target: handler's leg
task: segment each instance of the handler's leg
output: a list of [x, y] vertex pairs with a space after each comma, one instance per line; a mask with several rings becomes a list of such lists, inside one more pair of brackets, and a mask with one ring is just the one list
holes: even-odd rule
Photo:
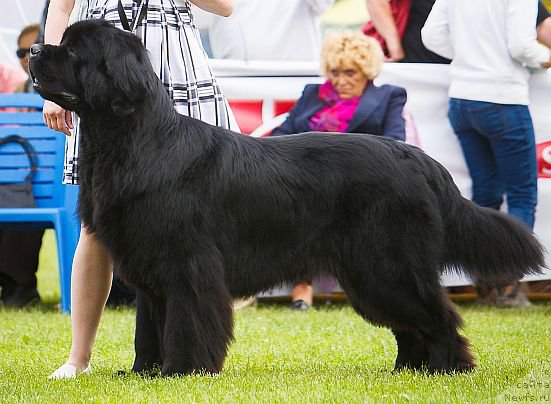
[[[69, 356], [66, 364], [74, 366], [77, 374], [89, 366], [92, 350], [100, 320], [110, 289], [112, 278], [112, 266], [106, 250], [93, 233], [89, 233], [82, 227], [79, 241], [74, 257], [71, 284], [71, 310], [72, 332], [72, 344]], [[70, 368], [65, 367], [66, 372], [59, 372], [61, 368], [50, 376], [56, 378], [70, 378], [75, 376], [70, 374]]]

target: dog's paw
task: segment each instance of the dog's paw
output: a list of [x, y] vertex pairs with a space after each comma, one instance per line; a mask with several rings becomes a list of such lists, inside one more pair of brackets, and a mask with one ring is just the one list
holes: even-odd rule
[[[119, 371], [119, 375], [129, 374], [132, 373], [137, 374], [142, 377], [147, 378], [158, 377], [161, 373], [161, 366], [158, 364], [149, 365], [145, 364], [137, 364], [135, 363], [132, 368], [131, 372]], [[121, 372], [124, 372], [124, 374], [121, 374]]]
[[405, 370], [416, 371], [426, 371], [428, 368], [428, 361], [416, 361], [418, 362], [409, 361], [399, 362], [397, 361], [394, 367], [393, 372], [400, 372]]

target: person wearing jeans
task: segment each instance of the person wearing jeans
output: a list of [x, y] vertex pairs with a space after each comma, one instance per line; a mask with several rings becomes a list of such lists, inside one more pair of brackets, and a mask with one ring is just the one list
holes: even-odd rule
[[498, 209], [502, 206], [505, 194], [509, 213], [523, 222], [528, 228], [533, 229], [537, 199], [537, 167], [535, 137], [530, 113], [526, 105], [509, 105], [450, 98], [448, 117], [461, 145], [472, 181], [472, 199], [477, 205]]
[[[530, 113], [527, 105], [508, 105], [451, 98], [449, 102], [449, 120], [459, 140], [472, 180], [472, 200], [479, 205], [499, 210], [506, 198], [508, 213], [523, 222], [529, 228], [533, 230], [537, 200], [537, 163], [535, 137]], [[517, 282], [507, 288], [495, 289], [480, 282], [475, 282], [479, 303], [495, 303], [505, 306], [526, 306], [531, 305]]]
[[[477, 0], [436, 0], [422, 31], [422, 39], [427, 48], [451, 60], [448, 117], [460, 143], [472, 181], [472, 199], [476, 204], [499, 210], [506, 196], [508, 213], [523, 222], [529, 229], [533, 229], [537, 199], [537, 166], [534, 129], [528, 108], [529, 100], [529, 68], [546, 68], [550, 66], [550, 50], [537, 42], [536, 26], [538, 13], [538, 0], [487, 0], [482, 4]], [[493, 291], [489, 285], [476, 285], [479, 296], [483, 301], [492, 292], [498, 305], [530, 305], [521, 290], [518, 281], [506, 288]]]

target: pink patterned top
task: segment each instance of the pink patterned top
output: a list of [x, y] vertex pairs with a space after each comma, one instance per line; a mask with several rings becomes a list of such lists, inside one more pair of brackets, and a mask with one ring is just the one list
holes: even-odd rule
[[331, 82], [328, 80], [320, 86], [318, 96], [325, 104], [323, 108], [311, 117], [309, 124], [310, 128], [315, 131], [328, 132], [345, 132], [357, 108], [360, 98], [358, 97], [347, 99], [341, 99]]
[[22, 71], [14, 69], [10, 67], [6, 66], [0, 64], [0, 93], [11, 93], [15, 91], [18, 85], [22, 83], [26, 80], [26, 76]]

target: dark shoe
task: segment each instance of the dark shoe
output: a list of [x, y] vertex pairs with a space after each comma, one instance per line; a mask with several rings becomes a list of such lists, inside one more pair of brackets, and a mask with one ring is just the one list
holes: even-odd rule
[[308, 310], [310, 306], [304, 301], [302, 300], [297, 300], [293, 302], [292, 303], [290, 307], [293, 310]]
[[6, 294], [2, 293], [2, 300], [5, 306], [12, 307], [21, 308], [37, 302], [41, 299], [36, 288], [32, 287], [19, 286], [15, 286], [12, 291]]

